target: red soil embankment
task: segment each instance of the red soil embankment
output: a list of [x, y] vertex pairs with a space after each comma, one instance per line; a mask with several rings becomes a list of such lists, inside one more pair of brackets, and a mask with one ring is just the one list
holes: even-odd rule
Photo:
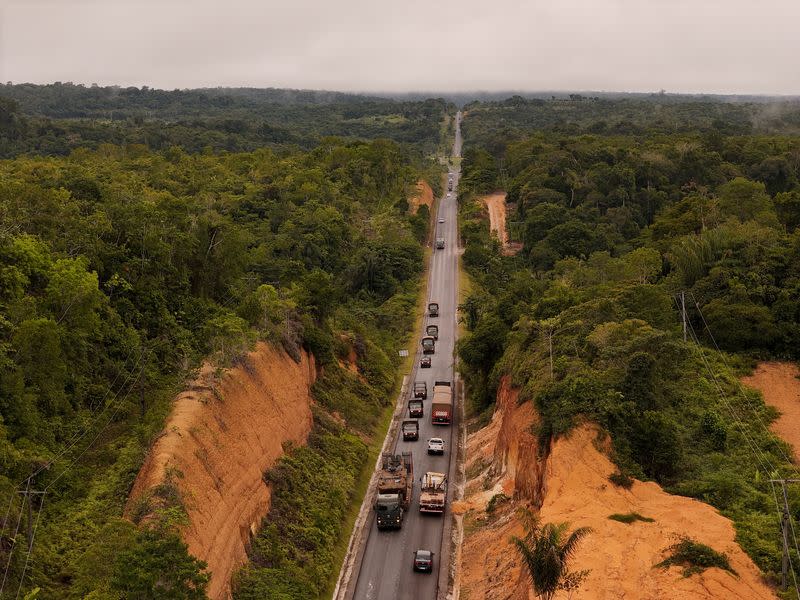
[[140, 500], [168, 478], [177, 486], [188, 515], [189, 523], [182, 532], [192, 554], [207, 562], [212, 576], [208, 592], [210, 598], [216, 600], [230, 597], [230, 578], [234, 571], [246, 561], [246, 544], [269, 510], [270, 491], [262, 476], [284, 453], [284, 443], [304, 444], [312, 426], [310, 387], [315, 379], [314, 358], [304, 353], [298, 365], [286, 353], [261, 342], [236, 367], [224, 370], [220, 376], [215, 376], [212, 365], [204, 364], [199, 376], [177, 397], [162, 434], [152, 448], [136, 480], [125, 513], [130, 515]]
[[429, 210], [432, 210], [434, 199], [433, 190], [427, 182], [423, 180], [419, 180], [417, 183], [417, 188], [416, 193], [408, 199], [410, 214], [416, 214], [419, 208], [423, 204], [427, 206]]
[[490, 224], [490, 230], [495, 233], [504, 248], [508, 245], [508, 237], [506, 227], [506, 208], [505, 204], [506, 196], [505, 192], [494, 193], [483, 197], [483, 201], [487, 208], [489, 214]]
[[[466, 501], [458, 509], [467, 511], [459, 577], [461, 600], [528, 600], [534, 597], [510, 537], [524, 535], [517, 508], [525, 505], [537, 509], [543, 522], [568, 522], [572, 528], [587, 526], [594, 530], [581, 543], [571, 566], [574, 571], [590, 570], [574, 597], [588, 600], [625, 599], [679, 600], [700, 599], [770, 599], [775, 597], [751, 559], [737, 546], [733, 524], [710, 506], [692, 499], [667, 494], [657, 484], [635, 481], [629, 490], [612, 485], [607, 477], [617, 470], [606, 454], [608, 441], [593, 424], [585, 424], [553, 444], [546, 459], [540, 456], [531, 428], [537, 418], [530, 402], [517, 406], [517, 393], [504, 378], [498, 394], [497, 412], [491, 424], [468, 438], [468, 472], [475, 473], [482, 464], [487, 467], [468, 482]], [[666, 570], [654, 566], [665, 558], [667, 548], [681, 536], [688, 536], [727, 555], [738, 576], [716, 568], [685, 578], [677, 566]], [[635, 512], [655, 520], [627, 525], [607, 518], [610, 514]], [[498, 505], [494, 515], [486, 515], [485, 508], [490, 498], [501, 491], [514, 498]], [[554, 598], [564, 600], [571, 596], [564, 590]]]
[[503, 254], [508, 255], [516, 254], [522, 247], [520, 243], [513, 242], [509, 242], [506, 221], [506, 192], [498, 192], [483, 197], [482, 201], [486, 207], [488, 212], [490, 224], [490, 231], [496, 234], [501, 244]]
[[792, 446], [794, 462], [800, 464], [800, 406], [800, 370], [794, 363], [774, 362], [765, 362], [758, 365], [753, 374], [741, 380], [744, 384], [761, 392], [766, 403], [779, 410], [781, 415], [770, 427], [772, 431]]

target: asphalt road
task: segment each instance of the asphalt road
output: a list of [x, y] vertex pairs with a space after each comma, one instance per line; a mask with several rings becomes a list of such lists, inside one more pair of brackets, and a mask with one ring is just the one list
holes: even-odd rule
[[[428, 471], [449, 473], [452, 453], [451, 440], [456, 440], [458, 424], [456, 420], [450, 426], [432, 425], [430, 421], [430, 409], [434, 380], [454, 381], [454, 346], [457, 333], [456, 323], [458, 268], [456, 189], [460, 172], [452, 169], [454, 191], [448, 196], [447, 190], [439, 202], [435, 237], [445, 237], [445, 249], [434, 251], [431, 262], [428, 301], [439, 302], [440, 317], [424, 317], [423, 330], [417, 333], [416, 344], [417, 359], [409, 381], [409, 394], [404, 400], [404, 418], [407, 418], [407, 403], [412, 393], [414, 381], [427, 381], [428, 399], [424, 401], [425, 415], [420, 421], [420, 436], [417, 442], [393, 441], [394, 454], [410, 450], [413, 454], [415, 483], [412, 501], [400, 531], [377, 531], [373, 513], [369, 525], [370, 529], [362, 561], [354, 575], [356, 600], [434, 600], [437, 596], [438, 570], [449, 566], [440, 564], [439, 558], [442, 554], [444, 522], [450, 518], [449, 503], [453, 489], [448, 489], [448, 505], [444, 516], [421, 514], [419, 508], [420, 476]], [[431, 368], [419, 369], [421, 352], [420, 339], [427, 324], [438, 324], [439, 332]], [[413, 552], [417, 549], [427, 549], [435, 552], [433, 574], [414, 573], [412, 569]], [[443, 456], [429, 456], [426, 451], [427, 440], [432, 437], [439, 437], [445, 440], [445, 452]], [[453, 156], [461, 156], [460, 117], [459, 112], [453, 150]]]

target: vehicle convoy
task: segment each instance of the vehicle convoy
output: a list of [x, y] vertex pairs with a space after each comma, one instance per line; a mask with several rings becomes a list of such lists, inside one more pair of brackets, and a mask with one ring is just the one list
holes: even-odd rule
[[376, 523], [379, 529], [392, 528], [400, 528], [404, 512], [410, 505], [413, 492], [413, 461], [411, 452], [405, 452], [395, 455], [388, 453], [382, 454], [382, 466], [377, 479]]
[[419, 399], [413, 399], [409, 401], [408, 407], [409, 417], [412, 418], [420, 418], [424, 416], [424, 408], [423, 401]]
[[438, 340], [438, 329], [439, 331], [438, 325], [428, 325], [426, 328], [426, 334], [434, 338], [434, 340]]
[[426, 336], [422, 338], [421, 343], [423, 350], [423, 354], [433, 354], [435, 351], [435, 339], [431, 336]]
[[401, 426], [403, 438], [404, 441], [415, 441], [419, 439], [419, 422], [416, 420], [404, 420]]
[[427, 399], [427, 383], [424, 381], [415, 381], [413, 389], [414, 398]]
[[435, 381], [433, 389], [433, 397], [431, 405], [431, 423], [435, 425], [450, 425], [452, 418], [452, 393], [451, 382], [447, 381]]
[[427, 472], [421, 479], [422, 484], [420, 494], [419, 508], [420, 512], [440, 514], [444, 514], [446, 501], [446, 474], [437, 472]]
[[428, 304], [429, 317], [438, 317], [439, 315], [439, 304], [435, 302], [432, 302]]

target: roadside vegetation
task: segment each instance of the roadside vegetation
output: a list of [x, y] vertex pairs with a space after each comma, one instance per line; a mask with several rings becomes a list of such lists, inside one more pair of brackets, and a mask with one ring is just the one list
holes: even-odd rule
[[[23, 156], [0, 162], [0, 455], [0, 502], [9, 509], [0, 537], [0, 567], [8, 564], [11, 595], [38, 587], [40, 598], [201, 598], [208, 576], [177, 535], [187, 519], [175, 487], [159, 490], [159, 511], [138, 528], [120, 517], [130, 486], [182, 383], [205, 357], [222, 366], [233, 364], [258, 338], [280, 346], [298, 360], [301, 347], [315, 354], [320, 374], [313, 391], [317, 404], [309, 447], [293, 449], [266, 477], [274, 483], [273, 509], [253, 545], [253, 564], [238, 578], [239, 597], [312, 598], [335, 566], [330, 553], [366, 458], [365, 442], [391, 398], [398, 362], [396, 344], [408, 334], [418, 293], [427, 225], [409, 215], [407, 199], [419, 178], [439, 179], [440, 173], [419, 148], [382, 140], [367, 142], [325, 138], [309, 152], [288, 148], [240, 153], [191, 153], [179, 147], [157, 150], [141, 145], [112, 145], [102, 140], [62, 157]], [[31, 558], [26, 557], [26, 510], [19, 488], [47, 492], [33, 497], [31, 508], [37, 526]], [[0, 138], [13, 141], [13, 128], [30, 118], [7, 112], [0, 122]], [[358, 374], [338, 366], [353, 350], [357, 360]], [[439, 111], [432, 139], [437, 144], [442, 106]], [[65, 129], [53, 137], [64, 142]]]
[[[735, 522], [738, 542], [770, 577], [780, 573], [781, 543], [778, 514], [768, 478], [796, 475], [787, 446], [766, 429], [775, 415], [757, 394], [742, 389], [737, 378], [761, 357], [800, 359], [800, 139], [791, 136], [753, 134], [760, 126], [748, 108], [708, 103], [664, 108], [661, 114], [685, 115], [686, 127], [665, 131], [639, 105], [635, 130], [592, 128], [592, 122], [611, 122], [634, 105], [575, 100], [586, 121], [576, 135], [530, 122], [514, 134], [488, 135], [497, 112], [522, 122], [541, 111], [556, 111], [543, 101], [472, 107], [466, 116], [466, 147], [461, 184], [461, 232], [466, 245], [463, 261], [474, 283], [461, 307], [467, 334], [458, 345], [461, 368], [471, 393], [471, 413], [491, 413], [500, 377], [506, 374], [521, 391], [520, 400], [534, 402], [542, 419], [536, 429], [542, 450], [583, 420], [595, 421], [611, 434], [614, 459], [620, 470], [612, 483], [629, 486], [632, 477], [657, 481], [670, 492], [691, 496], [713, 505]], [[491, 236], [477, 196], [499, 189], [508, 191], [508, 217], [524, 247], [515, 257], [504, 256]], [[800, 493], [790, 488], [792, 519], [800, 518]], [[683, 339], [681, 297], [686, 308], [687, 334]]]

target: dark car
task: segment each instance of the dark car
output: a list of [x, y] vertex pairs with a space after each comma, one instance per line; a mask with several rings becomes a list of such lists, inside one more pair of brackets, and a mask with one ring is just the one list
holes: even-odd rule
[[414, 552], [414, 556], [413, 571], [432, 573], [433, 557], [433, 552], [426, 550], [420, 549]]
[[421, 358], [420, 363], [420, 367], [423, 368], [430, 368], [431, 366], [431, 357], [427, 356], [425, 356]]

